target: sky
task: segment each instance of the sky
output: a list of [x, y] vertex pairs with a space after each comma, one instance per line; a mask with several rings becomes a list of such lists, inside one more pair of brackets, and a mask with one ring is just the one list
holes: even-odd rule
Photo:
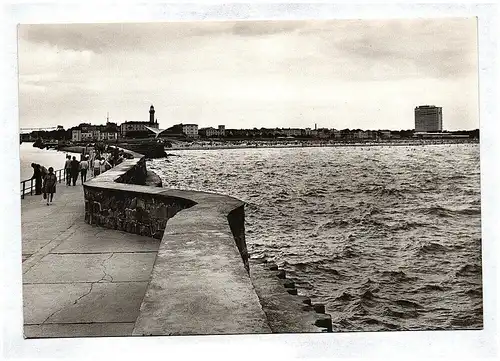
[[447, 18], [440, 19], [370, 20], [253, 21], [86, 24], [54, 24], [20, 25], [18, 29], [20, 128], [52, 127], [60, 124], [67, 128], [85, 122], [105, 124], [108, 111], [110, 120], [119, 123], [128, 120], [149, 120], [149, 106], [154, 105], [161, 129], [180, 123], [194, 123], [202, 127], [223, 124], [228, 128], [321, 127], [340, 129], [414, 129], [414, 107], [421, 105], [434, 105], [443, 107], [443, 128], [448, 130], [471, 129], [479, 128], [477, 57], [477, 26], [475, 18]]

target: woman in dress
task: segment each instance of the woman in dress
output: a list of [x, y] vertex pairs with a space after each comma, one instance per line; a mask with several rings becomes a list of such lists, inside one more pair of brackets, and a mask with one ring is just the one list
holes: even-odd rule
[[51, 204], [53, 200], [53, 196], [56, 191], [57, 177], [54, 173], [54, 171], [53, 167], [49, 167], [48, 172], [49, 173], [45, 176], [43, 181], [44, 197], [47, 201], [47, 205], [49, 205], [49, 200]]

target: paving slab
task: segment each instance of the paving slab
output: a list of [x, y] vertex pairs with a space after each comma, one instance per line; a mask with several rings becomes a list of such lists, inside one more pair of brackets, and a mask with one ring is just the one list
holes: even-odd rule
[[[51, 239], [61, 233], [70, 228], [77, 220], [82, 215], [75, 215], [72, 217], [61, 217], [52, 221], [47, 220], [43, 221], [29, 222], [29, 224], [26, 222], [21, 224], [22, 230], [21, 232], [23, 241], [23, 246], [26, 241], [42, 239]], [[55, 217], [53, 214], [49, 217]]]
[[134, 323], [75, 323], [71, 324], [54, 324], [32, 325], [24, 325], [24, 338], [50, 338], [73, 337], [87, 337], [92, 336], [96, 337], [117, 336], [130, 336], [134, 327]]
[[75, 284], [35, 284], [23, 285], [23, 304], [24, 324], [41, 324], [52, 314], [58, 310], [74, 303], [79, 298], [86, 294], [90, 289], [91, 283], [77, 283]]
[[59, 186], [54, 204], [47, 206], [39, 197], [27, 197], [21, 202], [22, 212], [23, 307], [26, 338], [51, 337], [122, 336], [131, 335], [133, 330], [151, 273], [160, 241], [150, 238], [92, 226], [84, 222], [83, 190], [81, 186], [70, 187]]
[[147, 253], [109, 253], [87, 254], [49, 254], [44, 257], [28, 271], [24, 274], [23, 283], [60, 283], [83, 282], [116, 281], [147, 281], [150, 277], [156, 254], [154, 251]]
[[24, 239], [22, 245], [22, 254], [32, 254], [38, 251], [51, 242], [51, 239], [43, 239], [33, 238], [31, 239], [27, 238], [29, 239]]
[[108, 254], [96, 254], [92, 255], [80, 254], [69, 254], [65, 255], [49, 254], [44, 257], [27, 272], [24, 274], [23, 283], [60, 283], [83, 282], [97, 282], [103, 279], [106, 275], [103, 264], [106, 260], [112, 256], [112, 253]]
[[155, 239], [114, 230], [110, 230], [96, 227], [86, 224], [82, 225], [78, 234], [76, 234], [64, 241], [51, 252], [54, 253], [81, 253], [134, 252], [141, 252], [158, 251], [160, 240]]
[[110, 322], [135, 322], [139, 312], [140, 306], [144, 296], [148, 282], [125, 282], [117, 283], [107, 282], [105, 283], [94, 283], [88, 293], [81, 298], [75, 303], [66, 305], [47, 319], [46, 323], [65, 323]]
[[141, 253], [114, 253], [104, 264], [107, 275], [110, 277], [112, 282], [141, 281], [150, 281], [152, 271], [157, 253], [158, 252], [143, 252]]

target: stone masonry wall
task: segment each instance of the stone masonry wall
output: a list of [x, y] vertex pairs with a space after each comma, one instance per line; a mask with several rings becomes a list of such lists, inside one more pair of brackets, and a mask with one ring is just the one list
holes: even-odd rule
[[94, 224], [104, 227], [141, 235], [152, 237], [158, 239], [162, 238], [168, 219], [172, 218], [178, 211], [192, 206], [196, 203], [187, 199], [171, 197], [167, 197], [160, 195], [139, 192], [118, 190], [110, 189], [85, 187], [85, 221], [90, 224]]

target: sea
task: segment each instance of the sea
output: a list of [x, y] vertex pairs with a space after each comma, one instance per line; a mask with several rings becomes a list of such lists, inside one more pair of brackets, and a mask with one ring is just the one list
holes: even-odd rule
[[287, 271], [287, 277], [295, 281], [299, 293], [326, 305], [326, 310], [332, 317], [334, 331], [444, 330], [479, 329], [483, 327], [481, 248], [480, 167], [479, 144], [449, 144], [417, 146], [367, 146], [300, 148], [275, 148], [169, 151], [170, 157], [148, 161], [148, 168], [159, 174], [165, 187], [223, 193], [246, 201], [246, 242], [251, 257], [272, 260]]
[[52, 149], [48, 150], [34, 147], [32, 142], [23, 142], [20, 146], [20, 180], [23, 181], [31, 178], [33, 174], [33, 168], [31, 167], [31, 163], [36, 163], [44, 166], [47, 168], [52, 167], [56, 170], [64, 168], [66, 154], [78, 156], [80, 154], [63, 152]]

